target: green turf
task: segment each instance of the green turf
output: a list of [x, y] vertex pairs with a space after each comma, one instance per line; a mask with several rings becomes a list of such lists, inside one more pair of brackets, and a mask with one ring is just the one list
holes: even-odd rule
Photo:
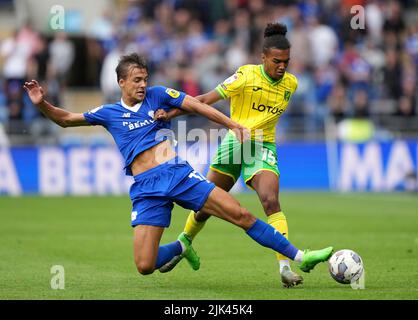
[[[358, 252], [364, 260], [366, 271], [365, 290], [354, 290], [348, 285], [339, 285], [329, 276], [326, 264], [321, 264], [309, 274], [303, 274], [305, 281], [304, 285], [293, 289], [283, 289], [280, 285], [276, 263], [273, 253], [264, 247], [260, 247], [241, 230], [223, 221], [212, 218], [193, 244], [200, 255], [202, 264], [200, 271], [192, 271], [186, 262], [182, 261], [172, 272], [165, 274], [157, 272], [148, 276], [137, 275], [132, 256], [132, 231], [130, 225], [130, 202], [128, 197], [81, 197], [49, 198], [34, 197], [12, 198], [0, 197], [0, 299], [358, 299], [418, 299], [418, 196], [403, 194], [343, 194], [321, 193], [282, 193], [281, 198], [282, 206], [288, 218], [291, 241], [300, 248], [316, 248], [332, 245], [337, 249], [349, 248]], [[163, 242], [172, 241], [181, 232], [188, 212], [177, 206], [173, 213], [171, 227], [164, 233]], [[62, 265], [65, 270], [65, 290], [53, 290], [50, 285], [53, 274], [49, 271], [53, 265]], [[242, 204], [259, 217], [263, 216], [257, 197], [253, 194], [238, 196]]]

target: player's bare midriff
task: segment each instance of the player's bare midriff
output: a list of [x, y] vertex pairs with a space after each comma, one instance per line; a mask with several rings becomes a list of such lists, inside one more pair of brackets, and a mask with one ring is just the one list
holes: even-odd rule
[[176, 153], [173, 149], [170, 142], [166, 140], [143, 152], [136, 156], [133, 161], [131, 165], [131, 171], [134, 176], [144, 172], [155, 167], [176, 157]]

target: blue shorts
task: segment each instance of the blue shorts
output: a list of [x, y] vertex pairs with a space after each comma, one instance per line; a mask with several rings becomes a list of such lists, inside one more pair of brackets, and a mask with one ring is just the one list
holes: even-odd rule
[[215, 187], [215, 185], [193, 169], [186, 161], [177, 157], [167, 162], [162, 164], [133, 177], [135, 181], [130, 188], [130, 194], [133, 210], [132, 208], [131, 223], [132, 227], [139, 225], [148, 225], [166, 227], [170, 226], [171, 216], [171, 212], [175, 203], [187, 209], [198, 211], [202, 208], [210, 193]]

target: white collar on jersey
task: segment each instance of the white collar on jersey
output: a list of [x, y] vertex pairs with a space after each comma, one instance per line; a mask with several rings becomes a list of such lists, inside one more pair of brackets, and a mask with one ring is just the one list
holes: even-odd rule
[[121, 99], [121, 105], [125, 108], [132, 112], [138, 112], [138, 111], [142, 105], [143, 101], [142, 101], [139, 103], [138, 103], [132, 107], [130, 107], [125, 103], [124, 102], [122, 98]]

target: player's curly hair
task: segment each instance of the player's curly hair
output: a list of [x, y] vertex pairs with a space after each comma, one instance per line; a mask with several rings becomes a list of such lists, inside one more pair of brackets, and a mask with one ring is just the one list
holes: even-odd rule
[[148, 71], [148, 67], [145, 58], [141, 56], [136, 53], [132, 53], [130, 54], [121, 56], [121, 57], [115, 71], [116, 71], [117, 77], [117, 79], [118, 83], [120, 79], [126, 79], [128, 76], [129, 70], [132, 66], [140, 69], [144, 69]]
[[270, 49], [270, 48], [274, 48], [284, 50], [288, 49], [292, 46], [286, 37], [287, 29], [287, 25], [280, 23], [268, 23], [264, 31], [264, 36], [263, 51], [264, 53]]

